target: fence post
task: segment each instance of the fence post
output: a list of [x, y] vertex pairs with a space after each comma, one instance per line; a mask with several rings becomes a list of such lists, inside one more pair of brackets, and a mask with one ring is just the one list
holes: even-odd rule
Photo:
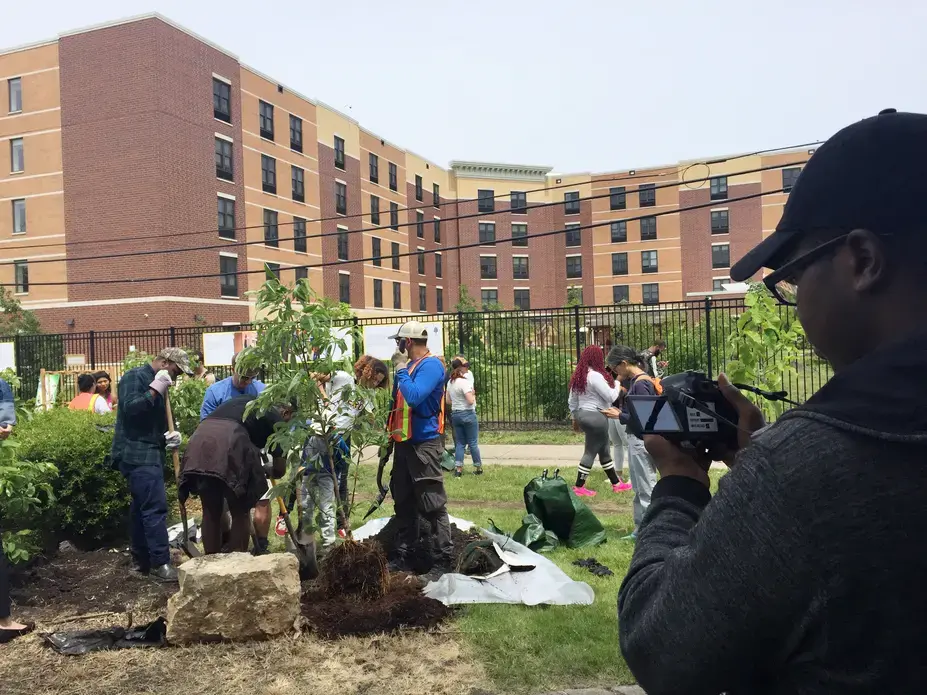
[[578, 363], [581, 355], [580, 332], [580, 316], [579, 305], [574, 305], [573, 309], [574, 311], [574, 321], [576, 357]]
[[465, 351], [464, 344], [464, 326], [463, 315], [462, 311], [457, 311], [458, 331], [458, 354], [463, 355]]
[[356, 315], [353, 318], [353, 331], [352, 340], [354, 348], [354, 361], [356, 362], [360, 359], [361, 353], [361, 349], [359, 337], [359, 321]]
[[91, 369], [96, 370], [96, 360], [95, 337], [95, 331], [91, 330], [89, 333], [89, 357], [90, 365]]
[[711, 378], [713, 374], [712, 340], [711, 331], [711, 310], [712, 306], [711, 301], [711, 297], [706, 295], [704, 302], [706, 332], [707, 356], [707, 368], [708, 372], [707, 376]]
[[169, 328], [169, 347], [176, 347], [176, 332], [173, 326]]

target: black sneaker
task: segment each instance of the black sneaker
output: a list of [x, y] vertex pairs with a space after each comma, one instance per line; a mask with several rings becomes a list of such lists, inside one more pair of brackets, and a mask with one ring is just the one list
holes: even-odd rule
[[475, 473], [473, 474], [478, 476], [483, 474], [483, 470], [482, 467], [477, 467], [474, 472]]
[[459, 469], [455, 469], [453, 476], [455, 478], [461, 478], [462, 476], [462, 469], [457, 468]]
[[170, 583], [171, 582], [178, 582], [178, 572], [171, 564], [165, 564], [156, 568], [152, 568], [149, 573], [150, 577], [160, 582]]

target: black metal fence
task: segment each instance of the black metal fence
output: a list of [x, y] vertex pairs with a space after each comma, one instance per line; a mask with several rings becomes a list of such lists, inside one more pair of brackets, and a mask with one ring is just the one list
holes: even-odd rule
[[[444, 355], [462, 354], [468, 358], [475, 378], [481, 426], [496, 429], [537, 429], [563, 425], [568, 422], [567, 385], [576, 361], [584, 346], [624, 344], [643, 350], [662, 338], [668, 345], [661, 359], [668, 360], [668, 373], [692, 369], [716, 376], [731, 358], [730, 336], [744, 307], [743, 299], [707, 299], [701, 301], [648, 305], [618, 305], [513, 311], [496, 311], [355, 318], [354, 326], [395, 325], [409, 319], [443, 324]], [[0, 340], [14, 343], [16, 363], [23, 398], [36, 397], [41, 369], [66, 370], [69, 361], [84, 361], [83, 366], [73, 366], [72, 371], [107, 370], [115, 380], [121, 375], [123, 359], [133, 350], [156, 354], [167, 345], [201, 350], [205, 333], [247, 331], [250, 325], [19, 336]], [[808, 348], [794, 364], [797, 375], [788, 375], [784, 386], [794, 400], [804, 401], [831, 377], [829, 367]], [[73, 378], [63, 380], [59, 401], [73, 397]], [[220, 379], [227, 374], [227, 368], [213, 369]], [[357, 355], [365, 349], [362, 343], [354, 346]]]

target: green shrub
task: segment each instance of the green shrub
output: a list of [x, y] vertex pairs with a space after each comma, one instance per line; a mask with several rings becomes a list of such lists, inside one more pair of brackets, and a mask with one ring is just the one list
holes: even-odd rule
[[52, 484], [56, 471], [54, 466], [45, 462], [21, 461], [18, 455], [19, 444], [14, 438], [0, 442], [0, 528], [2, 532], [2, 551], [12, 564], [26, 562], [34, 554], [42, 549], [44, 536], [49, 530], [49, 512], [54, 499]]
[[68, 540], [82, 548], [90, 548], [124, 539], [128, 528], [125, 522], [128, 511], [129, 498], [126, 486], [120, 472], [110, 469], [107, 457], [111, 449], [113, 434], [111, 427], [115, 419], [113, 415], [100, 416], [87, 412], [58, 408], [36, 415], [32, 420], [19, 426], [16, 433], [20, 457], [27, 461], [52, 463], [60, 473], [54, 482], [54, 492], [57, 499], [52, 522], [57, 538]]
[[573, 369], [569, 353], [555, 349], [538, 349], [526, 351], [525, 360], [527, 367], [526, 372], [522, 379], [522, 388], [526, 409], [539, 408], [544, 419], [557, 422], [564, 422], [569, 419], [568, 394], [569, 383]]
[[172, 413], [178, 430], [182, 433], [184, 440], [188, 439], [196, 429], [200, 421], [200, 413], [208, 384], [204, 381], [185, 377], [181, 377], [175, 385], [169, 391]]

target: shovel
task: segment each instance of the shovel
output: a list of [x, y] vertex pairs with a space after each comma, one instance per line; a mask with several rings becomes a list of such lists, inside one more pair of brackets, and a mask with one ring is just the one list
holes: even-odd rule
[[[175, 480], [178, 486], [178, 500], [183, 534], [181, 542], [181, 548], [186, 555], [191, 558], [200, 557], [202, 554], [198, 547], [189, 540], [187, 515], [184, 501], [179, 498], [180, 472], [180, 458], [178, 449], [173, 449], [172, 455]], [[169, 393], [165, 392], [165, 405], [168, 424], [168, 433], [174, 433], [174, 422], [168, 394]]]
[[[279, 508], [282, 513], [288, 537], [292, 545], [292, 551], [297, 557], [299, 564], [299, 574], [301, 579], [306, 580], [316, 579], [319, 573], [318, 563], [316, 552], [314, 535], [309, 535], [302, 532], [298, 534], [294, 531], [288, 510], [283, 498], [278, 496], [277, 501]], [[271, 483], [275, 488], [277, 481], [272, 479]]]

